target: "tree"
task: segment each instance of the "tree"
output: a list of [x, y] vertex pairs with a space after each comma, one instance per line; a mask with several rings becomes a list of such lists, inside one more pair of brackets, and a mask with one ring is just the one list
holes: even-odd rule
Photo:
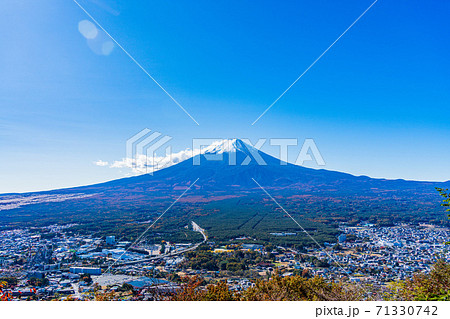
[[172, 273], [167, 276], [167, 279], [172, 282], [181, 282], [181, 277], [176, 273]]
[[48, 279], [44, 277], [45, 278], [33, 278], [35, 277], [28, 279], [28, 283], [33, 286], [37, 286], [42, 287], [47, 286], [49, 284], [49, 280]]
[[8, 283], [5, 281], [0, 281], [0, 301], [7, 301], [11, 299], [11, 296], [9, 292], [3, 290], [8, 287]]
[[226, 270], [227, 268], [227, 262], [225, 261], [221, 261], [219, 265], [220, 270]]
[[210, 284], [205, 288], [201, 286], [204, 284], [203, 278], [195, 277], [188, 280], [186, 284], [182, 285], [181, 291], [178, 292], [168, 298], [169, 300], [184, 301], [228, 301], [237, 300], [235, 295], [230, 291], [228, 285], [223, 280], [216, 284]]
[[241, 270], [245, 270], [245, 265], [241, 263], [235, 262], [230, 262], [226, 264], [226, 270], [233, 272], [235, 272]]
[[397, 300], [429, 301], [434, 300], [450, 300], [450, 265], [443, 260], [439, 260], [433, 267], [429, 274], [421, 273], [414, 275], [413, 278], [391, 284], [391, 292], [386, 297], [386, 299]]
[[134, 292], [134, 287], [130, 284], [126, 283], [122, 283], [124, 284], [118, 289], [118, 291], [122, 291], [125, 292], [130, 291]]
[[87, 284], [91, 284], [93, 281], [90, 275], [91, 274], [84, 274], [81, 278], [81, 280], [85, 282]]
[[[436, 188], [436, 189], [443, 198], [443, 202], [440, 206], [447, 207], [446, 212], [450, 212], [450, 191], [449, 193], [448, 189]], [[450, 214], [447, 214], [448, 218], [450, 219]], [[446, 242], [447, 245], [450, 245], [450, 242]]]
[[340, 251], [338, 250], [342, 250], [342, 247], [338, 244], [340, 243], [336, 243], [333, 247], [332, 249], [335, 250]]
[[362, 290], [356, 286], [346, 285], [342, 283], [327, 282], [323, 278], [318, 276], [311, 278], [306, 278], [299, 276], [282, 277], [277, 273], [269, 280], [265, 280], [257, 281], [255, 286], [244, 291], [240, 297], [241, 300], [254, 301], [313, 301], [315, 300], [320, 301], [347, 300], [345, 301], [356, 300], [361, 300], [364, 294]]
[[100, 292], [95, 292], [94, 295], [95, 300], [98, 301], [110, 301], [115, 300], [115, 297], [113, 292], [104, 293]]
[[13, 286], [17, 285], [18, 281], [19, 280], [15, 277], [0, 277], [0, 282], [2, 282], [4, 283], [6, 288], [11, 288]]
[[[439, 193], [444, 199], [443, 200], [444, 203], [441, 204], [441, 206], [445, 207], [449, 207], [447, 210], [446, 208], [446, 212], [450, 212], [450, 193], [448, 190], [449, 189], [436, 188], [436, 189]], [[450, 214], [448, 214], [449, 220], [450, 218]]]
[[183, 301], [194, 301], [201, 300], [202, 294], [201, 287], [204, 281], [201, 277], [196, 276], [191, 278], [187, 279], [187, 282], [181, 285], [181, 289], [168, 297], [167, 298], [168, 300]]
[[225, 281], [221, 281], [216, 285], [208, 285], [206, 291], [202, 300], [209, 301], [231, 301], [236, 300], [236, 298], [234, 294], [230, 291], [228, 286]]

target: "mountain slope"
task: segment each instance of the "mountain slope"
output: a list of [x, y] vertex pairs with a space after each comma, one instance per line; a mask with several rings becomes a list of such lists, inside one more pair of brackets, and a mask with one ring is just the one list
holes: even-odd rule
[[197, 186], [204, 191], [210, 191], [225, 190], [230, 187], [238, 189], [252, 189], [257, 187], [253, 179], [257, 180], [263, 186], [279, 188], [285, 188], [305, 190], [332, 191], [355, 194], [365, 192], [376, 192], [383, 191], [406, 192], [411, 191], [417, 193], [421, 192], [434, 193], [434, 187], [449, 185], [449, 183], [424, 182], [397, 180], [376, 179], [365, 176], [354, 176], [349, 174], [321, 169], [312, 169], [283, 162], [248, 145], [237, 139], [232, 140], [225, 140], [220, 144], [216, 144], [209, 147], [201, 154], [170, 167], [156, 172], [152, 175], [145, 175], [117, 180], [102, 184], [84, 187], [79, 189], [101, 191], [107, 189], [128, 191], [134, 188], [164, 189], [189, 184], [199, 178]]
[[[340, 221], [370, 219], [384, 223], [409, 220], [445, 222], [435, 187], [450, 187], [449, 183], [442, 183], [376, 179], [332, 171], [312, 169], [281, 162], [277, 159], [255, 149], [239, 140], [227, 140], [212, 145], [193, 158], [156, 172], [152, 175], [141, 175], [88, 186], [28, 194], [0, 196], [0, 222], [9, 225], [24, 223], [30, 225], [64, 222], [90, 223], [94, 228], [104, 223], [116, 228], [118, 223], [139, 223], [153, 218], [167, 208], [188, 186], [197, 181], [177, 203], [168, 217], [175, 223], [181, 223], [182, 217], [198, 218], [201, 226], [220, 233], [220, 229], [226, 229], [230, 235], [247, 228], [247, 233], [264, 228], [266, 234], [281, 215], [272, 215], [278, 209], [254, 181], [255, 180], [280, 202], [284, 208], [303, 219], [324, 224]], [[218, 229], [214, 220], [223, 220]], [[284, 225], [281, 230], [289, 226]]]

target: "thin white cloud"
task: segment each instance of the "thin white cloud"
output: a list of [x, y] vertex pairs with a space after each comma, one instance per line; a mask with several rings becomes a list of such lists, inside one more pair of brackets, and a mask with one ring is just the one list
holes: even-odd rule
[[142, 174], [156, 171], [176, 164], [193, 157], [194, 156], [200, 154], [200, 150], [195, 150], [187, 149], [176, 153], [172, 153], [165, 156], [156, 156], [154, 157], [141, 154], [136, 156], [135, 158], [124, 158], [119, 161], [115, 161], [109, 166], [112, 168], [127, 168], [131, 169], [136, 174]]
[[103, 166], [107, 166], [110, 164], [106, 161], [99, 160], [94, 162], [95, 165], [105, 167]]
[[[154, 157], [141, 154], [136, 155], [135, 158], [124, 158], [121, 160], [115, 161], [108, 166], [111, 168], [131, 169], [133, 174], [140, 174], [151, 173], [166, 168], [203, 153], [208, 152], [220, 153], [224, 151], [229, 151], [233, 146], [234, 139], [232, 140], [219, 140], [215, 141], [207, 147], [197, 148], [193, 150], [189, 148], [175, 153], [171, 153], [164, 156], [154, 156]], [[103, 166], [109, 165], [108, 164], [107, 162], [97, 161], [102, 163], [106, 163], [106, 165], [96, 165]]]

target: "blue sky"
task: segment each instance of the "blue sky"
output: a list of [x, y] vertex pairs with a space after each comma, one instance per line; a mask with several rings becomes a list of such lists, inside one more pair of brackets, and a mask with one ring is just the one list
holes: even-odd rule
[[[0, 27], [2, 31], [0, 47], [0, 192], [21, 192], [82, 185], [123, 177], [128, 170], [93, 165], [98, 160], [113, 162], [125, 157], [125, 140], [145, 127], [174, 137], [170, 144], [175, 152], [192, 146], [192, 138], [288, 138], [314, 138], [329, 169], [376, 177], [450, 181], [450, 151], [448, 110], [450, 99], [449, 23], [450, 3], [446, 1], [381, 0], [268, 112], [255, 125], [251, 124], [373, 1], [163, 1], [78, 0], [80, 4], [181, 103], [198, 122], [199, 127], [116, 46], [112, 48], [106, 35], [101, 32], [90, 42], [79, 31], [79, 21], [90, 20], [73, 1], [3, 0], [0, 5]], [[103, 54], [98, 54], [103, 44], [107, 46]], [[262, 150], [274, 153], [268, 146]]]

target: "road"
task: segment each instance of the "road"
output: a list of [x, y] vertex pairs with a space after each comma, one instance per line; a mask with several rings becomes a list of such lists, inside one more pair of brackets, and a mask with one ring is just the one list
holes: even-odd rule
[[79, 299], [83, 298], [82, 297], [79, 291], [79, 284], [75, 283], [73, 283], [71, 284], [73, 289], [75, 293], [73, 296], [75, 296], [75, 298]]
[[193, 221], [191, 221], [193, 227], [193, 231], [200, 232], [204, 238], [204, 243], [207, 239], [207, 237], [204, 229], [202, 228], [197, 224]]
[[207, 236], [204, 229], [203, 229], [194, 222], [192, 221], [193, 230], [202, 234], [203, 238], [204, 238], [202, 242], [197, 243], [192, 246], [175, 252], [171, 252], [166, 254], [162, 254], [158, 256], [146, 258], [139, 260], [120, 263], [116, 263], [111, 267], [117, 267], [136, 264], [142, 263], [146, 262], [160, 259], [166, 257], [170, 257], [185, 253], [197, 249], [199, 246], [207, 241]]

